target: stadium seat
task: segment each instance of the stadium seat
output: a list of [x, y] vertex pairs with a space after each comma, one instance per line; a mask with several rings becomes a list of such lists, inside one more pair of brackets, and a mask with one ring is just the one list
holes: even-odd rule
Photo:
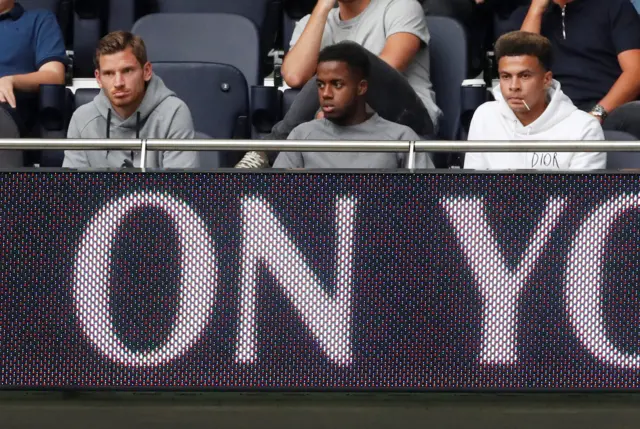
[[101, 89], [95, 88], [80, 88], [75, 91], [74, 98], [74, 110], [92, 101], [99, 93]]
[[[260, 37], [259, 53], [260, 67], [259, 73], [262, 77], [268, 75], [272, 69], [272, 62], [269, 57], [269, 53], [275, 44], [277, 34], [280, 28], [282, 9], [281, 0], [119, 0], [123, 2], [129, 1], [134, 10], [135, 19], [139, 19], [149, 14], [162, 13], [226, 13], [239, 15], [248, 18], [258, 29]], [[211, 46], [228, 38], [222, 34], [221, 38], [210, 39]]]
[[162, 13], [144, 16], [133, 25], [133, 32], [145, 40], [150, 61], [177, 62], [201, 62], [229, 64], [241, 71], [250, 86], [259, 85], [261, 81], [259, 74], [259, 38], [255, 25], [249, 20], [243, 17], [231, 14]]
[[[242, 92], [237, 83], [238, 76], [229, 82], [231, 91], [221, 92], [219, 87], [215, 87], [215, 74], [204, 74], [200, 79], [187, 82], [194, 93], [199, 93], [199, 86], [204, 85], [218, 92], [206, 104], [202, 103], [202, 115], [194, 110], [201, 108], [188, 102], [189, 96], [183, 97], [192, 109], [195, 118], [202, 117], [206, 124], [200, 124], [196, 119], [196, 127], [214, 138], [230, 138], [228, 132], [223, 132], [219, 125], [213, 126], [215, 119], [228, 117], [226, 111], [237, 114], [241, 111], [240, 105], [250, 96], [251, 102], [248, 108], [251, 113], [238, 116], [232, 136], [239, 138], [248, 138], [253, 135], [250, 118], [262, 129], [270, 129], [279, 115], [279, 106], [276, 105], [279, 94], [277, 88], [260, 87], [259, 60], [259, 37], [255, 25], [247, 18], [233, 14], [165, 14], [146, 15], [134, 25], [134, 32], [145, 40], [150, 61], [155, 65], [160, 63], [177, 64], [184, 70], [190, 62], [195, 68], [205, 63], [218, 70], [231, 70], [226, 65], [239, 70], [246, 80], [245, 87], [247, 92]], [[178, 90], [179, 85], [187, 85], [176, 82], [175, 89], [182, 98], [182, 95]], [[158, 74], [164, 78], [161, 69], [156, 68]], [[231, 73], [227, 71], [225, 76], [231, 79]]]
[[283, 94], [282, 101], [283, 105], [282, 109], [284, 114], [289, 111], [296, 97], [299, 93], [301, 89], [286, 89]]
[[[640, 169], [640, 152], [607, 152], [607, 169], [617, 170], [624, 169]], [[605, 131], [605, 139], [609, 141], [636, 141], [637, 139], [633, 135], [619, 131]]]
[[[71, 90], [61, 85], [41, 85], [40, 88], [38, 112], [38, 123], [40, 130], [40, 138], [58, 139], [65, 138], [73, 109], [74, 101]], [[48, 151], [40, 151], [31, 155], [33, 160], [43, 167], [61, 167], [64, 157], [63, 151]]]
[[[7, 110], [0, 108], [0, 138], [5, 139], [15, 139], [20, 138], [20, 135], [17, 124]], [[0, 168], [19, 168], [23, 166], [23, 151], [19, 150], [0, 150]]]
[[439, 126], [439, 137], [448, 140], [455, 140], [460, 137], [462, 110], [462, 82], [466, 79], [467, 61], [467, 47], [465, 29], [455, 20], [447, 17], [427, 16], [427, 24], [431, 34], [430, 49], [431, 60], [430, 65], [431, 78], [436, 96], [436, 101], [443, 113]]
[[[197, 130], [215, 139], [250, 138], [249, 87], [246, 81], [259, 82], [258, 35], [254, 24], [245, 17], [229, 14], [177, 14], [163, 13], [144, 16], [134, 24], [133, 31], [145, 40], [149, 61], [153, 64], [154, 72], [164, 80], [166, 85], [178, 95], [189, 106]], [[218, 154], [204, 151], [201, 155], [201, 163], [204, 168], [214, 168], [231, 165], [239, 155], [231, 153]], [[210, 43], [220, 39], [227, 43]]]
[[[79, 107], [91, 101], [99, 93], [99, 89], [95, 88], [85, 88], [77, 89], [74, 95], [67, 88], [62, 96], [53, 84], [50, 88], [41, 88], [40, 107], [40, 116], [47, 118], [41, 126], [44, 129], [43, 134], [50, 138], [66, 138], [66, 134], [69, 121], [73, 111]], [[36, 159], [41, 167], [61, 167], [64, 160], [64, 151], [58, 150], [42, 151]], [[64, 113], [64, 122], [61, 122], [60, 113], [49, 107], [52, 103], [60, 104], [56, 100], [63, 96], [66, 97], [66, 110]]]
[[91, 0], [74, 0], [73, 45], [73, 73], [74, 77], [92, 77], [94, 72], [94, 66], [93, 61], [97, 44], [100, 38], [106, 33], [105, 29], [105, 25], [109, 12], [109, 4], [111, 0], [103, 0], [99, 1]]

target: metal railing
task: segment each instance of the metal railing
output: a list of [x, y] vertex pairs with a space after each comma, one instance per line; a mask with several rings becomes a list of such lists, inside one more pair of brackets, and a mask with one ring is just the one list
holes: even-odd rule
[[519, 141], [513, 142], [503, 141], [332, 141], [256, 140], [217, 140], [213, 139], [191, 140], [134, 139], [0, 139], [0, 150], [135, 150], [141, 152], [141, 165], [145, 166], [147, 151], [179, 150], [184, 151], [269, 151], [324, 152], [409, 152], [408, 168], [414, 166], [415, 152], [598, 152], [627, 152], [640, 151], [640, 141]]
[[235, 150], [291, 151], [310, 152], [320, 151], [335, 152], [408, 152], [413, 143], [417, 152], [519, 152], [542, 151], [567, 152], [595, 152], [640, 151], [640, 141], [494, 141], [328, 141], [258, 140], [174, 140], [152, 139], [0, 139], [0, 149], [31, 150], [142, 150], [145, 145], [147, 150], [186, 150], [190, 151]]

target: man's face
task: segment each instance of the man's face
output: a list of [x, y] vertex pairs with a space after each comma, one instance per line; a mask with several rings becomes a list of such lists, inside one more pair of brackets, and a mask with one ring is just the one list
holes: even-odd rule
[[524, 56], [502, 57], [498, 63], [500, 82], [500, 86], [502, 94], [509, 106], [516, 113], [528, 113], [527, 104], [531, 110], [535, 110], [546, 103], [546, 89], [551, 84], [552, 78], [551, 72], [545, 71], [536, 56]]
[[367, 81], [359, 78], [352, 73], [349, 67], [346, 63], [338, 61], [330, 61], [318, 63], [317, 74], [317, 81], [319, 100], [325, 118], [333, 121], [337, 123], [347, 122], [357, 110], [359, 99], [367, 92]]
[[126, 108], [132, 106], [137, 106], [143, 98], [145, 93], [145, 84], [151, 79], [152, 73], [151, 64], [147, 62], [144, 66], [140, 64], [133, 53], [131, 47], [125, 50], [114, 54], [100, 56], [99, 63], [100, 67], [95, 72], [95, 76], [100, 86], [114, 107]]

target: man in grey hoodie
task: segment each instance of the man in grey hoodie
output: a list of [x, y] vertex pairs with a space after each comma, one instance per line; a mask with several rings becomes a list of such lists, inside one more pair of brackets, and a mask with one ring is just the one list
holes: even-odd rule
[[[106, 35], [98, 44], [95, 60], [95, 75], [101, 90], [92, 102], [78, 108], [71, 119], [67, 137], [77, 139], [115, 138], [120, 139], [136, 138], [183, 139], [193, 139], [195, 134], [192, 117], [188, 106], [165, 86], [162, 80], [152, 72], [152, 67], [147, 58], [146, 49], [142, 39], [128, 32], [118, 31]], [[138, 151], [113, 151], [66, 151], [63, 167], [76, 168], [107, 168], [140, 167], [141, 157]], [[154, 168], [194, 168], [199, 165], [196, 152], [174, 151], [148, 152], [145, 167]]]
[[[419, 136], [409, 127], [385, 120], [376, 113], [368, 111], [365, 97], [368, 89], [369, 58], [356, 44], [342, 43], [324, 48], [319, 55], [316, 80], [323, 118], [299, 125], [288, 136], [288, 140], [351, 140], [355, 141], [386, 140], [411, 141], [420, 140]], [[273, 168], [305, 168], [394, 169], [406, 167], [407, 153], [342, 152], [280, 152], [274, 163]], [[415, 168], [434, 168], [428, 153], [416, 153]]]

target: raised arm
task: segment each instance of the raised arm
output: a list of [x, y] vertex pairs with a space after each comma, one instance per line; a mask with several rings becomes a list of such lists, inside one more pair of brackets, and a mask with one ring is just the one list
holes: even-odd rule
[[294, 32], [295, 43], [284, 59], [281, 69], [282, 75], [284, 80], [290, 87], [297, 88], [302, 86], [313, 77], [316, 71], [318, 57], [320, 52], [323, 35], [328, 16], [335, 4], [335, 0], [319, 0], [314, 9], [307, 22], [301, 22], [297, 25], [301, 28], [304, 24], [304, 29], [298, 38]]
[[520, 30], [539, 34], [541, 33], [541, 28], [543, 15], [549, 5], [550, 0], [533, 0]]

